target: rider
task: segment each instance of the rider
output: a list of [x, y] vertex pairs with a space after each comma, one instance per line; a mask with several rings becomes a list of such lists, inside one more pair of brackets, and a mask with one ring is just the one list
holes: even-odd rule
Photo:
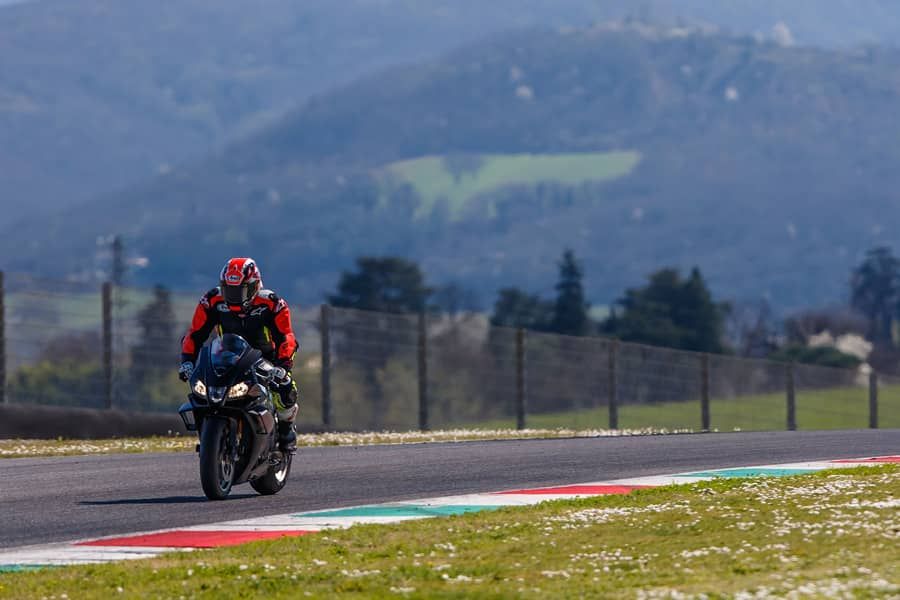
[[[290, 373], [298, 346], [292, 327], [288, 304], [272, 291], [263, 289], [260, 272], [254, 260], [250, 258], [231, 258], [222, 269], [219, 286], [206, 293], [200, 300], [187, 333], [182, 340], [182, 362], [178, 376], [184, 381], [190, 380], [200, 350], [215, 327], [219, 336], [229, 333], [241, 335], [251, 345], [261, 351], [266, 359]], [[298, 411], [298, 393], [296, 385], [291, 376], [290, 383], [274, 388], [274, 398], [279, 420], [279, 446], [284, 452], [296, 452], [296, 436], [293, 423]]]

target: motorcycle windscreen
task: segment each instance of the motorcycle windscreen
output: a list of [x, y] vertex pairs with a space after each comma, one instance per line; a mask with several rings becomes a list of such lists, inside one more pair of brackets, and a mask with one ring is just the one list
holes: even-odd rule
[[233, 334], [225, 334], [224, 336], [214, 339], [210, 347], [210, 358], [213, 369], [219, 374], [223, 374], [230, 369], [236, 366], [244, 354], [251, 348], [247, 341], [241, 337]]

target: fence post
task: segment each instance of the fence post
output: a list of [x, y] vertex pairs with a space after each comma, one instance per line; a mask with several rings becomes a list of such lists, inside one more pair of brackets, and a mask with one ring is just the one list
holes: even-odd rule
[[5, 321], [5, 301], [4, 272], [0, 270], [0, 404], [4, 404], [7, 402], [6, 389], [6, 383], [7, 379], [6, 372], [6, 354]]
[[331, 429], [333, 424], [332, 415], [331, 390], [331, 354], [330, 331], [330, 307], [326, 304], [322, 304], [320, 308], [320, 331], [321, 353], [321, 382], [322, 424], [327, 429]]
[[786, 368], [786, 389], [787, 411], [787, 430], [792, 431], [796, 431], [797, 427], [796, 418], [795, 374], [795, 363], [790, 363]]
[[609, 404], [608, 408], [609, 414], [609, 429], [614, 430], [618, 429], [618, 387], [617, 374], [618, 370], [617, 366], [620, 340], [613, 340], [609, 346], [608, 360], [609, 400]]
[[418, 319], [418, 383], [419, 405], [419, 429], [422, 431], [429, 431], [428, 393], [427, 378], [428, 380], [427, 367], [427, 327], [426, 316], [424, 312], [420, 312]]
[[113, 358], [112, 343], [113, 339], [112, 332], [112, 291], [113, 287], [111, 282], [105, 282], [102, 287], [102, 360], [103, 360], [105, 407], [111, 410], [113, 403]]
[[709, 354], [704, 353], [701, 358], [701, 413], [702, 431], [711, 431], [710, 404], [710, 358]]
[[878, 429], [878, 378], [877, 374], [874, 370], [870, 373], [869, 380], [869, 427], [873, 429]]
[[516, 413], [517, 429], [522, 430], [526, 428], [527, 424], [527, 404], [526, 359], [526, 332], [524, 328], [519, 328], [516, 333]]

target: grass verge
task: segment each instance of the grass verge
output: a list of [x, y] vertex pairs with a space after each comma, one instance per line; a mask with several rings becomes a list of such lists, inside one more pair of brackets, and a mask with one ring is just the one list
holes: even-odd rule
[[[660, 429], [618, 430], [593, 430], [558, 428], [517, 430], [510, 428], [493, 430], [483, 429], [465, 429], [422, 432], [414, 431], [408, 432], [332, 433], [298, 435], [298, 446], [303, 447], [452, 442], [487, 440], [538, 439], [585, 437], [647, 435], [667, 434], [672, 432]], [[183, 452], [193, 450], [198, 440], [195, 436], [173, 437], [129, 438], [100, 440], [24, 440], [18, 439], [0, 440], [0, 458], [14, 458], [157, 452]]]
[[642, 490], [626, 496], [608, 496], [381, 526], [358, 526], [345, 530], [208, 551], [172, 554], [145, 561], [0, 574], [0, 596], [22, 598], [193, 597], [334, 597], [413, 598], [604, 597], [654, 598], [783, 596], [795, 590], [805, 597], [897, 597], [900, 591], [900, 468], [893, 465], [833, 471], [797, 477], [715, 481], [686, 486]]
[[[866, 389], [849, 387], [810, 391], [798, 391], [796, 398], [796, 414], [798, 429], [805, 430], [850, 429], [867, 428], [869, 424], [868, 393]], [[730, 399], [713, 398], [710, 403], [711, 425], [715, 431], [777, 431], [786, 429], [786, 396], [782, 393], [751, 395]], [[701, 430], [701, 408], [699, 400], [639, 405], [623, 405], [619, 407], [619, 425], [624, 428], [638, 429], [652, 427], [678, 431]], [[606, 405], [601, 407], [554, 413], [528, 415], [528, 425], [535, 428], [586, 427], [604, 427], [608, 422], [609, 414]], [[879, 391], [879, 426], [883, 428], [900, 428], [900, 386], [886, 386]], [[480, 425], [489, 429], [513, 426], [513, 420], [493, 420]]]

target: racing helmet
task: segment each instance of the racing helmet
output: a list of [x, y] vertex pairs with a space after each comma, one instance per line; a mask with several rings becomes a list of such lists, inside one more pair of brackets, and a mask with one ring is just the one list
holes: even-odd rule
[[228, 307], [233, 311], [240, 311], [249, 307], [253, 300], [257, 295], [262, 287], [261, 274], [253, 258], [231, 258], [222, 269], [220, 280], [221, 292]]

